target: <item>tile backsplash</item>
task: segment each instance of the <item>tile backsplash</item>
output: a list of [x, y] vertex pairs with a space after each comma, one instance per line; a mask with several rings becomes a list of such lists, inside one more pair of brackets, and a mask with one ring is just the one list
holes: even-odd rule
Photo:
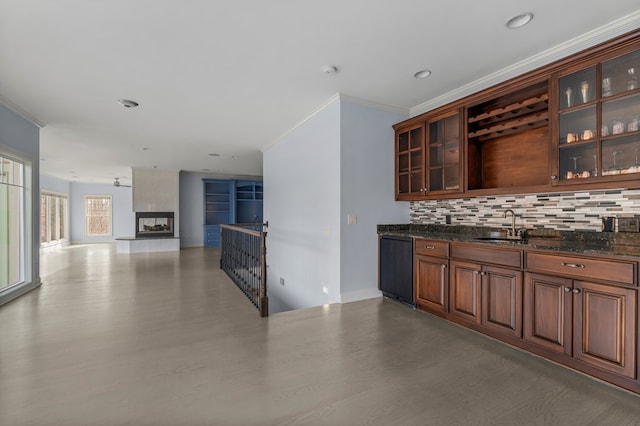
[[582, 192], [564, 192], [507, 196], [495, 196], [426, 201], [415, 201], [410, 203], [410, 224], [445, 224], [446, 215], [451, 215], [451, 224], [493, 227], [509, 227], [512, 219], [503, 217], [504, 209], [513, 209], [517, 214], [516, 224], [518, 228], [544, 228], [560, 230], [587, 231], [601, 231], [603, 216], [627, 216], [640, 215], [640, 190], [629, 190], [620, 189]]

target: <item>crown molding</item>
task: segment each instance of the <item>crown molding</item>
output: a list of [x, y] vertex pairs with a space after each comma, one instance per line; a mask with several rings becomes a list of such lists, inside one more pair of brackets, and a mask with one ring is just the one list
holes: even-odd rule
[[631, 31], [636, 30], [640, 27], [640, 9], [617, 20], [576, 37], [507, 67], [471, 82], [451, 91], [411, 108], [410, 115], [412, 117], [460, 99], [507, 80], [558, 60]]
[[364, 99], [342, 94], [338, 94], [340, 100], [354, 104], [379, 110], [395, 113], [406, 115], [410, 114], [410, 109], [401, 107], [384, 104]]
[[31, 123], [40, 128], [44, 128], [46, 125], [45, 123], [39, 120], [6, 98], [0, 94], [0, 104], [1, 104], [20, 116]]
[[264, 146], [260, 152], [264, 152], [276, 145], [286, 137], [302, 126], [318, 114], [337, 101], [343, 101], [375, 109], [406, 115], [410, 115], [410, 110], [406, 108], [397, 107], [346, 95], [337, 92], [324, 102], [312, 112], [292, 127], [270, 143]]

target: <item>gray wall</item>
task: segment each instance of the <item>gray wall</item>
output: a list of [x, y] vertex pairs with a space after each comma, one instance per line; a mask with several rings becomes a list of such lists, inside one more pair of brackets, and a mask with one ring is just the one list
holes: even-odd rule
[[179, 209], [181, 222], [180, 231], [180, 241], [181, 247], [201, 247], [204, 243], [204, 223], [203, 184], [202, 179], [210, 176], [206, 174], [182, 172], [180, 173], [179, 188], [180, 197], [179, 200]]
[[[341, 256], [341, 299], [342, 303], [378, 296], [377, 282], [378, 244], [376, 225], [382, 223], [406, 223], [409, 218], [409, 202], [395, 202], [394, 133], [392, 125], [406, 118], [403, 114], [380, 110], [348, 102], [342, 100], [341, 109], [341, 126], [340, 161], [341, 189], [340, 204], [341, 230], [340, 234]], [[356, 215], [357, 223], [347, 224], [347, 215]]]
[[[377, 241], [376, 224], [381, 223], [407, 223], [409, 203], [395, 203], [393, 183], [394, 153], [392, 124], [407, 117], [402, 114], [380, 110], [337, 99], [315, 114], [277, 143], [264, 152], [265, 218], [269, 223], [267, 240], [268, 288], [272, 312], [288, 309], [295, 309], [335, 302], [346, 302], [379, 296], [377, 288]], [[357, 216], [357, 224], [347, 225], [347, 214]], [[284, 278], [285, 286], [281, 285], [280, 278]]]
[[39, 192], [39, 128], [11, 110], [0, 104], [0, 151], [5, 152], [10, 155], [14, 155], [27, 162], [30, 169], [30, 190], [26, 194], [30, 195], [31, 205], [31, 213], [26, 224], [26, 237], [30, 246], [25, 261], [27, 270], [24, 284], [15, 286], [0, 293], [0, 305], [41, 284], [39, 268], [39, 217], [40, 213]]

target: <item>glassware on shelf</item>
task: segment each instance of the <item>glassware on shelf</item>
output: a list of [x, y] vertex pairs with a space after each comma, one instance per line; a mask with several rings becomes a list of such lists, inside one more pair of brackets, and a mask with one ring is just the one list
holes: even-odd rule
[[617, 175], [621, 173], [621, 168], [617, 166], [617, 156], [622, 152], [620, 151], [614, 151], [612, 152], [613, 160], [613, 165], [611, 169], [607, 172], [605, 173], [608, 175]]
[[593, 156], [594, 164], [594, 166], [591, 172], [591, 175], [595, 177], [596, 176], [598, 176], [597, 158], [597, 156], [595, 153]]
[[627, 70], [628, 75], [627, 84], [627, 90], [634, 90], [638, 87], [638, 83], [637, 78], [635, 74], [635, 69], [632, 67]]
[[605, 77], [602, 81], [602, 96], [605, 97], [610, 96], [613, 94], [612, 87], [612, 79], [609, 77]]
[[609, 136], [609, 126], [605, 124], [603, 124], [601, 130], [601, 136], [604, 137]]
[[581, 84], [580, 89], [581, 87], [581, 92], [582, 102], [585, 103], [589, 101], [590, 99], [590, 88], [591, 90], [590, 83], [587, 81], [583, 81]]
[[586, 141], [587, 140], [592, 139], [594, 136], [594, 131], [592, 130], [584, 130], [582, 136], [582, 140]]
[[574, 92], [572, 88], [570, 87], [568, 87], [565, 91], [564, 93], [566, 97], [567, 108], [568, 107], [572, 107], [574, 104]]
[[627, 126], [627, 130], [628, 132], [632, 132], [640, 130], [640, 115], [635, 115], [630, 121]]
[[636, 173], [640, 172], [640, 164], [638, 161], [638, 152], [640, 149], [640, 148], [635, 148], [635, 161], [633, 165], [626, 171], [629, 173]]
[[578, 159], [582, 158], [582, 156], [572, 156], [574, 157], [569, 157], [570, 160], [573, 160], [573, 171], [569, 170], [568, 172], [567, 170], [566, 178], [569, 179], [573, 179], [581, 177], [581, 172], [578, 171], [577, 162]]
[[625, 129], [624, 122], [620, 119], [615, 119], [613, 120], [612, 129], [612, 134], [615, 135], [619, 134], [624, 133]]

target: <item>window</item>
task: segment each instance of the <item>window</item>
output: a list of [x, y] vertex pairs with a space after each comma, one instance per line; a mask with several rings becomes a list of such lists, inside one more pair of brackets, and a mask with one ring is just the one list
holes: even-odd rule
[[19, 161], [0, 155], [0, 291], [24, 280], [24, 244], [25, 236], [24, 227], [25, 205], [24, 195], [25, 191], [24, 184], [24, 165]]
[[67, 231], [68, 205], [68, 197], [63, 194], [58, 194], [47, 192], [41, 192], [40, 228], [41, 236], [40, 240], [43, 247], [60, 243], [68, 239]]
[[108, 236], [112, 235], [112, 199], [110, 195], [89, 195], [85, 197], [85, 206], [86, 230], [87, 236]]

